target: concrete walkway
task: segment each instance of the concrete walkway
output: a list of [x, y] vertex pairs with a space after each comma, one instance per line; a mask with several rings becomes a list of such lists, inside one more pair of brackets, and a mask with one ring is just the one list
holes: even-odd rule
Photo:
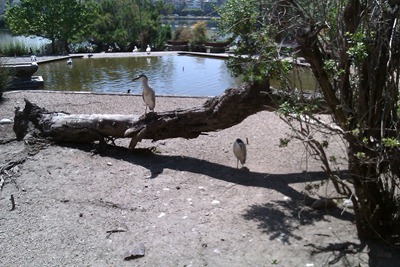
[[[130, 57], [141, 57], [158, 56], [181, 55], [188, 55], [208, 57], [217, 58], [228, 58], [229, 54], [225, 53], [200, 53], [196, 52], [176, 51], [163, 51], [159, 52], [152, 52], [148, 53], [144, 52], [134, 52], [98, 53], [92, 53], [91, 58], [107, 58]], [[90, 53], [79, 53], [75, 54], [55, 56], [37, 56], [35, 61], [38, 65], [45, 63], [62, 60], [67, 60], [70, 58], [89, 58]], [[1, 57], [0, 62], [4, 64], [11, 64], [32, 63], [30, 56], [24, 56], [22, 57]]]

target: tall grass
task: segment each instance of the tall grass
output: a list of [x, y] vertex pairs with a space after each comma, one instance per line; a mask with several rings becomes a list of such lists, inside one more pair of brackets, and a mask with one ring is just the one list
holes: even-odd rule
[[36, 55], [38, 53], [34, 51], [40, 51], [40, 47], [33, 47], [22, 41], [18, 41], [14, 40], [12, 41], [6, 41], [1, 43], [0, 46], [0, 55], [5, 56], [21, 56], [28, 55], [29, 53], [29, 49], [33, 50]]
[[33, 53], [37, 55], [41, 53], [42, 48], [40, 44], [29, 42], [29, 39], [21, 39], [6, 37], [2, 37], [4, 38], [0, 38], [0, 55], [9, 57], [18, 56], [16, 57], [29, 55], [29, 49], [32, 49]]
[[30, 49], [26, 47], [25, 46], [25, 45], [21, 43], [15, 43], [17, 44], [11, 43], [7, 43], [9, 44], [2, 45], [0, 48], [0, 54], [4, 55], [5, 56], [22, 56], [28, 54], [27, 49]]

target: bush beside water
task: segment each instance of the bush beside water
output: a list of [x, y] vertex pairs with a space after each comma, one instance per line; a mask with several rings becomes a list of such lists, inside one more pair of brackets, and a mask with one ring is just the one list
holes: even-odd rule
[[27, 47], [22, 43], [7, 43], [9, 44], [2, 45], [0, 48], [0, 54], [4, 55], [5, 56], [20, 56], [27, 55], [29, 50], [29, 47]]
[[15, 40], [4, 40], [0, 42], [0, 55], [9, 57], [12, 56], [24, 56], [29, 55], [29, 50], [32, 49], [33, 53], [37, 55], [42, 53], [41, 52], [41, 48], [38, 46], [33, 45], [23, 41]]

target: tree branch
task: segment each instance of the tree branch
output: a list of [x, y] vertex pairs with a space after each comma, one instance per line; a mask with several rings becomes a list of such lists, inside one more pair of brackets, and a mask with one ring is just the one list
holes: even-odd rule
[[[141, 139], [160, 140], [179, 137], [188, 139], [195, 138], [204, 133], [228, 128], [239, 123], [249, 116], [263, 110], [272, 111], [276, 110], [283, 101], [287, 101], [293, 97], [269, 87], [269, 83], [246, 85], [239, 89], [227, 89], [223, 95], [209, 99], [202, 106], [157, 113], [152, 112], [142, 116], [108, 114], [69, 114], [57, 112], [50, 112], [31, 103], [27, 99], [24, 111], [16, 109], [14, 129], [19, 141], [33, 128], [38, 130], [42, 136], [51, 138], [56, 141], [77, 142], [90, 142], [107, 139], [124, 138], [132, 138], [130, 146], [132, 150]], [[304, 98], [311, 103], [316, 98]]]

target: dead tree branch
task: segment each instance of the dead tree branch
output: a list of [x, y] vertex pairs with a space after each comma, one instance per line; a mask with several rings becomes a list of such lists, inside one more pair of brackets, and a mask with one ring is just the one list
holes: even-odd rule
[[228, 128], [239, 123], [249, 116], [263, 110], [272, 111], [279, 107], [279, 103], [293, 97], [279, 92], [271, 88], [266, 84], [258, 84], [246, 85], [239, 89], [227, 89], [223, 95], [209, 99], [202, 106], [157, 113], [149, 113], [144, 116], [95, 114], [91, 115], [79, 114], [69, 114], [57, 112], [50, 112], [31, 103], [27, 99], [24, 110], [16, 109], [14, 131], [20, 141], [32, 128], [38, 129], [41, 135], [56, 141], [75, 142], [84, 142], [88, 143], [100, 140], [120, 138], [132, 138], [129, 148], [133, 149], [142, 139], [160, 140], [179, 137], [188, 139], [195, 138], [204, 133]]

